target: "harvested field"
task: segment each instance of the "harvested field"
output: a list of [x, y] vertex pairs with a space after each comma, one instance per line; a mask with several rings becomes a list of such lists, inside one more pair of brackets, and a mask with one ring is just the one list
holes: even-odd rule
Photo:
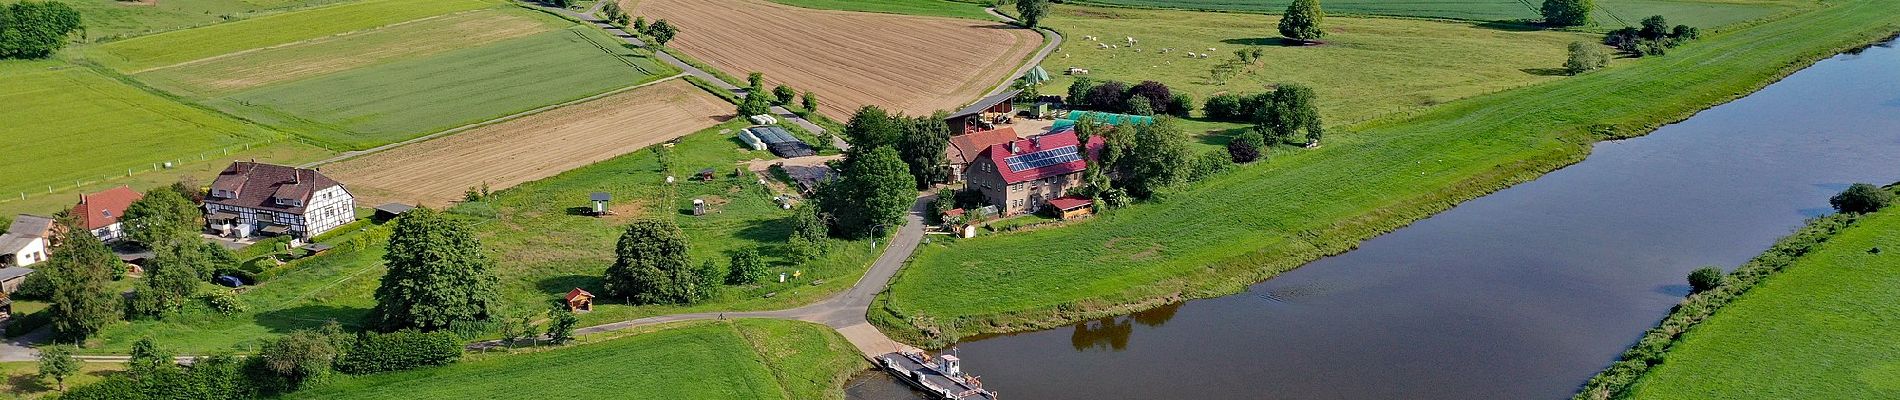
[[953, 110], [977, 99], [1004, 80], [1042, 43], [1038, 33], [997, 23], [959, 19], [805, 9], [755, 0], [641, 0], [629, 8], [650, 19], [664, 18], [681, 27], [681, 33], [669, 45], [734, 76], [763, 71], [768, 87], [782, 84], [818, 93], [823, 114], [842, 120], [861, 105], [875, 105], [912, 114], [925, 114], [939, 110]]
[[440, 207], [459, 199], [465, 190], [487, 183], [494, 191], [547, 177], [698, 131], [730, 118], [731, 105], [681, 80], [670, 80], [602, 98], [448, 136], [324, 166], [324, 172], [348, 184], [363, 205], [399, 202]]

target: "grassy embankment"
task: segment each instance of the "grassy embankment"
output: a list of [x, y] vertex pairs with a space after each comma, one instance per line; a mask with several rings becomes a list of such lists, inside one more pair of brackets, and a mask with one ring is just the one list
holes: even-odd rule
[[[1834, 234], [1833, 238], [1795, 259], [1701, 322], [1693, 325], [1667, 348], [1662, 362], [1637, 379], [1630, 393], [1634, 399], [1789, 398], [1867, 399], [1900, 397], [1900, 337], [1900, 308], [1891, 300], [1900, 296], [1900, 207], [1862, 217], [1855, 224]], [[1789, 259], [1770, 254], [1763, 259]]]
[[[791, 261], [783, 248], [790, 229], [783, 221], [791, 213], [775, 206], [772, 196], [787, 192], [775, 183], [773, 190], [756, 184], [756, 177], [729, 178], [738, 162], [771, 157], [763, 152], [744, 150], [729, 131], [743, 125], [733, 122], [682, 138], [668, 153], [670, 168], [663, 173], [654, 151], [644, 150], [495, 193], [483, 202], [465, 203], [450, 210], [473, 224], [495, 261], [507, 309], [541, 312], [571, 288], [580, 287], [601, 295], [599, 276], [612, 263], [614, 243], [625, 224], [636, 217], [672, 218], [688, 235], [693, 262], [713, 260], [723, 267], [730, 253], [745, 249], [761, 249], [774, 274], [802, 272], [802, 276], [788, 282], [726, 287], [720, 298], [690, 306], [630, 306], [602, 300], [593, 312], [581, 315], [583, 326], [655, 315], [697, 311], [782, 309], [814, 302], [852, 285], [875, 255], [865, 242], [835, 241], [826, 256], [806, 264]], [[86, 352], [123, 353], [139, 337], [152, 336], [168, 349], [191, 355], [222, 350], [249, 351], [261, 340], [298, 329], [313, 328], [333, 319], [352, 326], [374, 305], [373, 293], [384, 270], [381, 260], [387, 227], [370, 226], [362, 233], [341, 234], [326, 241], [338, 247], [327, 254], [272, 268], [267, 280], [238, 296], [249, 309], [236, 315], [219, 315], [196, 303], [182, 314], [163, 321], [144, 321], [111, 325]], [[577, 215], [589, 206], [587, 194], [598, 191], [612, 194], [617, 215], [604, 218]], [[711, 167], [720, 172], [714, 182], [685, 181], [697, 170]], [[708, 216], [688, 216], [693, 198], [709, 200]], [[664, 184], [667, 174], [683, 180], [677, 185]]]
[[850, 375], [865, 368], [851, 344], [825, 326], [801, 322], [765, 320], [738, 320], [734, 321], [682, 323], [642, 329], [640, 333], [610, 339], [590, 338], [584, 343], [557, 348], [528, 350], [514, 354], [472, 354], [461, 362], [449, 366], [374, 375], [346, 377], [288, 396], [312, 399], [451, 399], [507, 397], [514, 398], [550, 398], [573, 397], [666, 399], [842, 399], [841, 388]]
[[[1592, 16], [1594, 29], [1611, 29], [1624, 26], [1619, 19], [1633, 25], [1649, 15], [1666, 15], [1672, 22], [1708, 27], [1732, 24], [1810, 5], [1814, 2], [1798, 0], [1597, 0]], [[1526, 2], [1515, 0], [1436, 0], [1414, 1], [1366, 0], [1331, 0], [1323, 2], [1324, 11], [1334, 15], [1374, 15], [1482, 21], [1532, 21], [1540, 18], [1539, 9], [1530, 5], [1540, 5], [1541, 1]], [[1148, 7], [1278, 14], [1285, 10], [1291, 0], [1246, 1], [1216, 0], [1082, 0], [1077, 3], [1138, 7]]]
[[[942, 343], [975, 333], [1047, 328], [1086, 318], [1125, 313], [1175, 301], [1226, 294], [1317, 258], [1350, 250], [1357, 243], [1453, 206], [1583, 159], [1597, 140], [1641, 135], [1705, 108], [1746, 94], [1819, 59], [1900, 30], [1900, 21], [1891, 20], [1900, 3], [1881, 1], [1842, 1], [1826, 7], [1705, 37], [1660, 57], [1646, 58], [1583, 76], [1451, 102], [1417, 114], [1368, 122], [1329, 137], [1325, 148], [1286, 154], [1180, 189], [1163, 200], [1119, 210], [1074, 226], [923, 246], [880, 302], [871, 317], [886, 328], [917, 343]], [[957, 288], [958, 296], [935, 295], [945, 288]]]

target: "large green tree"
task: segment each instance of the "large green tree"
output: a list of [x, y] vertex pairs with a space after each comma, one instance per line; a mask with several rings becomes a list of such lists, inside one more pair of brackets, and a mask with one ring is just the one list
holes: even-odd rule
[[899, 141], [903, 129], [892, 115], [877, 106], [865, 106], [857, 110], [847, 123], [844, 129], [844, 137], [854, 148], [873, 148], [889, 146], [895, 146]]
[[689, 247], [683, 232], [669, 219], [641, 219], [630, 224], [619, 239], [616, 248], [616, 261], [605, 271], [603, 283], [607, 296], [621, 299], [630, 304], [683, 304], [697, 300], [694, 295], [698, 292], [694, 287], [699, 281], [687, 255]]
[[1303, 144], [1320, 140], [1323, 135], [1323, 126], [1317, 107], [1317, 96], [1311, 88], [1297, 84], [1280, 84], [1278, 88], [1265, 96], [1266, 100], [1256, 111], [1255, 130], [1267, 138], [1270, 143]]
[[377, 327], [386, 331], [409, 329], [432, 331], [448, 328], [453, 323], [485, 320], [494, 313], [498, 297], [498, 280], [494, 274], [492, 262], [470, 228], [464, 223], [427, 208], [417, 208], [396, 219], [384, 259], [388, 269], [375, 293], [377, 303], [371, 314]]
[[1546, 25], [1562, 27], [1582, 26], [1589, 23], [1589, 15], [1593, 7], [1592, 0], [1544, 0], [1541, 9], [1541, 13]]
[[182, 308], [188, 299], [192, 297], [200, 286], [202, 271], [213, 267], [204, 246], [190, 245], [164, 245], [158, 247], [152, 260], [146, 271], [146, 277], [136, 290], [127, 313], [129, 317], [142, 317], [161, 318]]
[[1024, 25], [1030, 28], [1038, 28], [1042, 19], [1047, 15], [1049, 4], [1049, 0], [1017, 0], [1016, 8]]
[[927, 190], [934, 183], [945, 180], [948, 174], [945, 152], [951, 135], [949, 126], [946, 122], [947, 115], [941, 112], [935, 115], [906, 118], [899, 117], [895, 122], [902, 127], [897, 149], [915, 180], [915, 190]]
[[733, 284], [750, 284], [759, 282], [764, 280], [768, 272], [768, 267], [762, 259], [757, 251], [748, 249], [732, 254], [730, 258], [726, 283]]
[[115, 270], [124, 268], [117, 256], [87, 230], [76, 227], [70, 216], [59, 219], [66, 226], [61, 249], [53, 254], [39, 273], [47, 274], [52, 287], [50, 303], [45, 312], [49, 313], [52, 332], [61, 342], [81, 342], [100, 331], [104, 326], [122, 316], [120, 294], [108, 289]]
[[1278, 25], [1278, 29], [1283, 37], [1300, 41], [1312, 41], [1325, 35], [1321, 26], [1324, 16], [1318, 0], [1294, 0], [1288, 7]]
[[1189, 139], [1173, 118], [1160, 118], [1156, 123], [1137, 126], [1134, 131], [1132, 151], [1126, 152], [1119, 161], [1127, 164], [1124, 170], [1129, 173], [1124, 177], [1126, 190], [1134, 196], [1146, 198], [1165, 188], [1183, 182], [1186, 178], [1190, 160]]
[[201, 212], [187, 197], [171, 187], [159, 187], [149, 191], [139, 200], [132, 202], [124, 211], [123, 220], [128, 238], [155, 249], [163, 246], [182, 245], [190, 241], [196, 241], [196, 234], [201, 226]]
[[84, 30], [81, 14], [63, 2], [27, 0], [0, 6], [0, 59], [13, 58], [44, 58], [50, 56], [65, 46], [73, 35]]
[[650, 38], [657, 47], [664, 47], [679, 33], [679, 29], [665, 19], [659, 19], [648, 26], [641, 32]]
[[832, 217], [839, 234], [846, 237], [862, 238], [877, 235], [882, 229], [894, 228], [902, 224], [904, 216], [915, 199], [915, 179], [895, 149], [889, 146], [873, 148], [853, 147], [841, 165], [840, 177], [824, 184], [820, 189], [820, 205], [824, 212]]
[[55, 344], [39, 348], [38, 367], [37, 376], [42, 379], [53, 379], [56, 383], [58, 390], [62, 392], [66, 390], [65, 379], [78, 372], [82, 365], [80, 361], [73, 357], [73, 352], [71, 347]]
[[793, 215], [789, 220], [792, 230], [788, 240], [788, 247], [795, 258], [801, 261], [809, 261], [821, 255], [825, 251], [824, 243], [829, 234], [828, 226], [824, 218], [819, 212], [819, 208], [810, 203], [803, 203], [793, 208]]
[[1845, 213], [1869, 213], [1877, 211], [1885, 207], [1893, 201], [1893, 194], [1870, 184], [1862, 183], [1857, 183], [1840, 193], [1830, 198], [1830, 203], [1837, 211]]

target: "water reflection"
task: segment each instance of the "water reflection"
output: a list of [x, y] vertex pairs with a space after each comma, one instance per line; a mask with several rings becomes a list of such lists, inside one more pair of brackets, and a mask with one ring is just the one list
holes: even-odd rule
[[1148, 327], [1160, 327], [1172, 318], [1184, 303], [1175, 303], [1125, 316], [1104, 318], [1075, 324], [1071, 336], [1071, 345], [1077, 351], [1100, 350], [1120, 351], [1126, 349], [1136, 324]]

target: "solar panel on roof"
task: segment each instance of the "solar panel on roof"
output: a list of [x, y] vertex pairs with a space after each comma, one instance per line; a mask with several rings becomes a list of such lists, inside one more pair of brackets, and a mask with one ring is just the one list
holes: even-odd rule
[[1006, 158], [1005, 162], [1012, 171], [1022, 171], [1077, 161], [1081, 159], [1077, 146], [1071, 145], [1028, 154], [1019, 155]]

